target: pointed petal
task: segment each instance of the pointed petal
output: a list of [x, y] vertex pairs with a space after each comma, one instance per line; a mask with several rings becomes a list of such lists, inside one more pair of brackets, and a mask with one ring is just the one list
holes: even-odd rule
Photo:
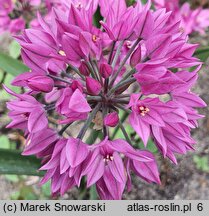
[[87, 187], [89, 187], [93, 185], [95, 183], [102, 177], [104, 173], [105, 163], [103, 160], [103, 157], [101, 155], [97, 155], [97, 156], [94, 161], [92, 165], [87, 174]]
[[78, 88], [73, 94], [70, 99], [69, 105], [69, 109], [73, 110], [74, 111], [83, 113], [88, 112], [92, 111], [91, 110], [91, 107], [89, 105], [87, 101], [83, 95]]
[[146, 146], [150, 135], [150, 128], [149, 124], [148, 124], [140, 119], [136, 114], [132, 113], [131, 114], [129, 117], [129, 121], [131, 125], [133, 128], [141, 138], [144, 143], [145, 147]]
[[30, 114], [28, 120], [28, 128], [29, 132], [34, 133], [35, 133], [42, 130], [42, 129], [46, 128], [48, 124], [48, 120], [45, 114], [45, 111], [43, 109], [39, 108], [35, 108]]
[[121, 158], [116, 151], [115, 153], [114, 151], [113, 157], [113, 161], [109, 161], [108, 164], [109, 167], [112, 174], [116, 179], [119, 182], [123, 183], [123, 182], [125, 183], [126, 182], [125, 171], [123, 162]]
[[66, 147], [66, 155], [69, 162], [70, 166], [74, 168], [75, 167], [82, 163], [86, 158], [88, 154], [88, 149], [86, 145], [79, 139], [69, 138]]

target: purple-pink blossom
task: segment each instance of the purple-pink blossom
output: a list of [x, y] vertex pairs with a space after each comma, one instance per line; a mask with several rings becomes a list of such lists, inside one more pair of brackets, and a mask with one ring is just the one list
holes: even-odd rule
[[168, 11], [172, 11], [172, 14], [170, 18], [171, 22], [173, 22], [173, 20], [180, 21], [180, 25], [182, 30], [185, 34], [190, 34], [194, 32], [198, 32], [202, 34], [204, 34], [206, 30], [209, 26], [209, 11], [208, 9], [204, 9], [200, 7], [196, 9], [192, 9], [190, 3], [186, 2], [181, 6], [179, 0], [153, 0], [154, 5], [155, 3], [156, 8], [164, 8]]
[[[16, 37], [22, 48], [22, 58], [24, 62], [31, 70], [16, 77], [12, 84], [26, 89], [24, 94], [17, 94], [5, 87], [6, 91], [17, 98], [8, 102], [9, 115], [12, 120], [8, 127], [22, 129], [27, 139], [24, 155], [35, 155], [43, 160], [41, 170], [47, 171], [41, 182], [43, 184], [50, 180], [52, 194], [63, 194], [75, 186], [80, 187], [81, 179], [86, 179], [86, 187], [90, 187], [95, 184], [100, 199], [122, 199], [124, 191], [131, 190], [132, 182], [131, 177], [133, 173], [149, 183], [155, 183], [160, 184], [160, 175], [155, 157], [147, 148], [148, 140], [152, 141], [165, 158], [169, 158], [173, 163], [177, 163], [176, 154], [186, 154], [189, 150], [193, 150], [195, 142], [191, 135], [191, 129], [198, 127], [197, 120], [204, 117], [197, 112], [196, 108], [207, 106], [198, 96], [190, 91], [195, 83], [202, 63], [193, 56], [197, 45], [188, 43], [188, 38], [186, 34], [182, 34], [178, 20], [172, 20], [172, 13], [163, 9], [151, 10], [151, 0], [144, 5], [139, 1], [134, 5], [127, 7], [125, 0], [73, 1], [59, 1], [59, 7], [50, 11], [49, 19], [38, 14], [37, 18], [38, 26], [26, 30], [20, 35]], [[143, 143], [146, 150], [139, 149], [138, 143], [129, 136], [127, 124], [131, 126], [136, 135]], [[102, 18], [97, 24], [93, 26], [93, 16], [99, 5]], [[86, 137], [93, 132], [100, 134], [94, 143], [90, 144]], [[113, 135], [119, 129], [124, 137], [116, 140]], [[55, 116], [56, 123], [49, 123], [51, 115]]]
[[[22, 31], [26, 28], [26, 24], [30, 25], [34, 27], [39, 27], [39, 24], [35, 18], [36, 16], [36, 12], [40, 10], [44, 12], [41, 12], [48, 18], [53, 6], [60, 7], [60, 1], [54, 0], [48, 0], [44, 1], [40, 0], [20, 0], [16, 1], [10, 0], [3, 0], [1, 1], [0, 10], [0, 34], [4, 32], [9, 32], [13, 35], [20, 34], [21, 30]], [[64, 6], [63, 9], [67, 7], [68, 6]], [[46, 13], [47, 10], [47, 15]]]

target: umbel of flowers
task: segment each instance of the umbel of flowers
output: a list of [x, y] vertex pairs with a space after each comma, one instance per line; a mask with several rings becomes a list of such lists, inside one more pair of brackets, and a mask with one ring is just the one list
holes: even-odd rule
[[[51, 180], [51, 190], [53, 194], [63, 194], [74, 186], [80, 186], [82, 177], [86, 177], [86, 187], [90, 187], [95, 184], [100, 199], [121, 199], [123, 194], [124, 190], [131, 190], [131, 173], [135, 174], [146, 181], [160, 184], [160, 180], [156, 162], [152, 153], [146, 150], [137, 149], [136, 145], [129, 136], [122, 118], [119, 117], [119, 111], [128, 114], [128, 122], [146, 147], [149, 139], [153, 140], [156, 146], [163, 156], [169, 158], [173, 163], [177, 163], [175, 153], [182, 154], [194, 149], [195, 142], [190, 135], [191, 129], [197, 127], [197, 120], [202, 117], [194, 108], [199, 107], [204, 107], [205, 103], [196, 95], [189, 90], [195, 84], [201, 64], [198, 59], [192, 56], [197, 46], [187, 43], [188, 38], [180, 31], [179, 22], [171, 23], [169, 19], [171, 13], [161, 9], [154, 11], [150, 9], [151, 5], [150, 0], [145, 6], [139, 1], [133, 6], [127, 7], [124, 0], [111, 0], [90, 1], [80, 0], [78, 1], [68, 1], [67, 9], [61, 10], [53, 9], [50, 20], [46, 22], [38, 13], [39, 28], [25, 30], [23, 34], [17, 38], [22, 47], [22, 59], [31, 70], [15, 78], [13, 85], [22, 87], [27, 91], [23, 94], [17, 94], [5, 87], [8, 92], [17, 99], [8, 102], [9, 115], [12, 120], [8, 127], [22, 129], [27, 139], [23, 155], [35, 155], [43, 160], [41, 170], [47, 170], [41, 184]], [[85, 143], [86, 132], [90, 130], [92, 123], [102, 133], [103, 137], [100, 142], [89, 145]], [[111, 131], [119, 126], [126, 139], [111, 139]], [[94, 15], [99, 5], [102, 18], [97, 28], [94, 23]], [[57, 129], [62, 125], [62, 129], [58, 131], [49, 121], [51, 114], [57, 118]], [[81, 123], [77, 134], [68, 133], [77, 123]], [[192, 66], [194, 71], [188, 71]]]

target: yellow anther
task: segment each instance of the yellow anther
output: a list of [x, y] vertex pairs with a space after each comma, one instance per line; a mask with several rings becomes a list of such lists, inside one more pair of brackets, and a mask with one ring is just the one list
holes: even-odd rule
[[98, 38], [96, 35], [93, 35], [92, 37], [92, 41], [95, 42], [97, 42]]
[[62, 50], [60, 50], [59, 53], [61, 56], [66, 56], [66, 53]]

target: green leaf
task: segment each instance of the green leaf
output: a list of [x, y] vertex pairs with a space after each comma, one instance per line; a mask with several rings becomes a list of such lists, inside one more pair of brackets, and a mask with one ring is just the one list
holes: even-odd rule
[[10, 197], [11, 200], [18, 200], [18, 199], [20, 196], [20, 191], [19, 191], [12, 193]]
[[18, 199], [21, 200], [37, 200], [38, 198], [36, 194], [35, 194], [33, 189], [32, 186], [28, 186], [24, 185], [25, 186], [21, 187], [20, 192]]
[[196, 55], [194, 56], [198, 58], [202, 61], [205, 62], [209, 57], [209, 46], [205, 47], [202, 47], [198, 49], [197, 50], [194, 55]]
[[147, 150], [153, 153], [154, 154], [155, 154], [159, 151], [158, 150], [156, 146], [153, 141], [154, 140], [149, 139], [146, 147], [145, 147], [143, 142], [141, 141], [139, 144], [139, 148], [143, 150]]
[[197, 169], [198, 169], [204, 172], [208, 172], [209, 170], [209, 163], [208, 158], [207, 156], [203, 156], [201, 157], [196, 155], [193, 157], [193, 161], [195, 162]]
[[86, 141], [87, 144], [94, 144], [98, 137], [101, 137], [102, 133], [101, 135], [101, 131], [93, 130], [92, 130], [89, 136]]
[[24, 175], [39, 176], [43, 176], [44, 174], [44, 172], [39, 172], [38, 169], [39, 169], [41, 165], [40, 160], [39, 160], [32, 156], [28, 157], [20, 155], [22, 154], [18, 151], [10, 150], [0, 149], [0, 174], [9, 174]]
[[98, 195], [96, 190], [96, 186], [94, 184], [90, 189], [89, 194], [90, 192], [90, 200], [98, 200]]
[[0, 69], [1, 69], [6, 72], [14, 76], [16, 76], [20, 74], [29, 70], [29, 68], [19, 61], [13, 58], [2, 53], [0, 53]]
[[146, 4], [147, 2], [147, 0], [141, 0], [142, 4]]
[[19, 182], [19, 179], [17, 175], [5, 175], [5, 178], [9, 181], [15, 183]]
[[10, 147], [10, 142], [7, 136], [6, 135], [2, 135], [1, 137], [0, 135], [0, 148], [5, 149], [9, 149]]
[[51, 196], [51, 183], [49, 180], [47, 183], [42, 186], [42, 191], [43, 195], [47, 198]]
[[98, 28], [102, 27], [101, 26], [100, 22], [103, 18], [101, 15], [99, 6], [97, 10], [95, 13], [93, 18], [93, 22], [94, 26], [96, 26]]
[[[12, 75], [8, 74], [7, 75], [5, 79], [4, 84], [13, 91], [17, 93], [20, 93], [21, 91], [21, 89], [19, 87], [13, 86], [10, 84], [14, 78]], [[1, 101], [5, 100], [9, 100], [11, 97], [10, 93], [9, 95], [4, 89], [2, 90], [0, 90], [0, 97]], [[3, 75], [3, 73], [0, 69], [0, 74], [2, 73]]]
[[10, 56], [16, 59], [19, 57], [21, 52], [21, 48], [18, 42], [14, 40], [13, 40], [9, 46], [9, 52]]
[[126, 0], [127, 7], [128, 6], [130, 6], [134, 4], [135, 2], [136, 4], [136, 0]]

